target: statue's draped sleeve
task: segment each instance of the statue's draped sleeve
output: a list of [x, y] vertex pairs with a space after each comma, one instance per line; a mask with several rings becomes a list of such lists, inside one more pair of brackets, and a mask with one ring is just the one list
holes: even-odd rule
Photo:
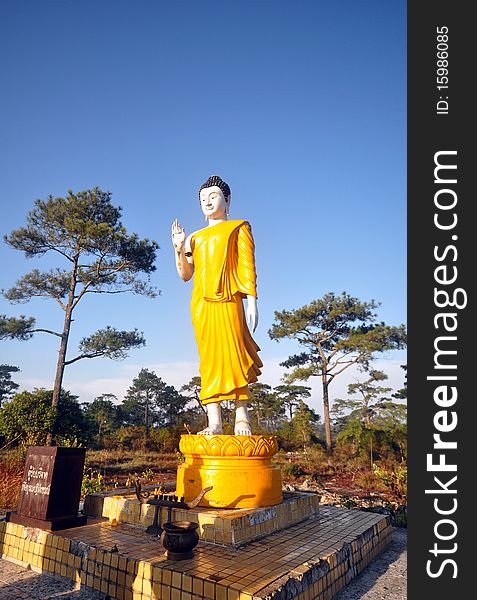
[[255, 247], [250, 225], [248, 222], [245, 222], [238, 230], [238, 241], [237, 246], [238, 250], [237, 265], [235, 272], [236, 284], [237, 290], [243, 294], [257, 297], [256, 284], [256, 274], [254, 253]]

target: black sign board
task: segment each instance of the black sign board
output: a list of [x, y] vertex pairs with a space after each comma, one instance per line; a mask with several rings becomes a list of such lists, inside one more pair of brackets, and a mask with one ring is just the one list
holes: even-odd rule
[[17, 512], [11, 512], [6, 516], [9, 521], [19, 524], [53, 530], [62, 529], [85, 524], [86, 516], [78, 514], [85, 455], [85, 448], [43, 447], [30, 447], [27, 456]]

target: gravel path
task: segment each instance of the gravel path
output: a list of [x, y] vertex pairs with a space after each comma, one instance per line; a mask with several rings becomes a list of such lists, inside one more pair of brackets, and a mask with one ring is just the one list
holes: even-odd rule
[[401, 528], [393, 528], [393, 541], [389, 547], [340, 593], [333, 600], [406, 600], [407, 596], [407, 529]]
[[[406, 549], [407, 537], [407, 530], [399, 528], [393, 528], [393, 541], [387, 550], [383, 553], [354, 580], [336, 596], [334, 600], [404, 600], [408, 597], [406, 591], [407, 557]], [[82, 591], [74, 589], [74, 584], [67, 579], [57, 579], [48, 574], [39, 574], [7, 561], [0, 559], [0, 600], [47, 600], [51, 599], [70, 600], [97, 600], [100, 596], [93, 592]]]
[[36, 573], [30, 569], [26, 569], [8, 561], [0, 559], [0, 600], [46, 600], [50, 599], [73, 600], [97, 600], [99, 596], [92, 592], [81, 591], [75, 589], [75, 584], [67, 579], [54, 577], [49, 574], [41, 574]]

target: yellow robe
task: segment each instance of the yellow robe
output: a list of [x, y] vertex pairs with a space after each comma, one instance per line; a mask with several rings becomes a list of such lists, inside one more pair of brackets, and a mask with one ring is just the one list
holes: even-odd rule
[[247, 325], [242, 299], [248, 295], [256, 296], [256, 276], [254, 256], [254, 243], [249, 223], [241, 219], [222, 222], [195, 232], [190, 241], [194, 264], [194, 285], [191, 302], [192, 319], [200, 358], [201, 389], [200, 398], [203, 404], [228, 399], [241, 400], [248, 399], [248, 384], [256, 381], [263, 365], [258, 355], [259, 348], [252, 338]]

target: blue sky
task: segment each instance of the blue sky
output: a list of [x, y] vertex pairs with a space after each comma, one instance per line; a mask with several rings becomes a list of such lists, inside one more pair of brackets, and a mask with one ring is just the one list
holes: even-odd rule
[[[78, 362], [67, 369], [63, 385], [86, 401], [102, 393], [122, 394], [142, 367], [153, 369], [168, 383], [179, 386], [197, 372], [197, 353], [188, 309], [191, 290], [176, 274], [170, 240], [170, 223], [178, 217], [188, 233], [204, 226], [196, 190], [210, 174], [220, 174], [232, 188], [231, 217], [250, 220], [256, 241], [260, 321], [255, 337], [266, 367], [261, 381], [277, 386], [282, 370], [277, 364], [297, 349], [292, 342], [273, 343], [267, 336], [275, 310], [297, 308], [330, 291], [346, 291], [362, 299], [380, 301], [379, 318], [393, 325], [406, 322], [406, 73], [405, 2], [290, 0], [229, 2], [89, 0], [4, 1], [0, 6], [0, 31], [2, 90], [0, 105], [2, 185], [0, 195], [2, 210], [1, 235], [23, 225], [35, 199], [98, 186], [113, 193], [113, 202], [123, 208], [123, 222], [129, 231], [158, 241], [161, 247], [152, 281], [162, 292], [155, 301], [136, 296], [92, 296], [79, 306], [70, 342], [71, 358], [81, 338], [108, 324], [121, 329], [137, 328], [144, 332], [148, 345], [121, 362], [100, 359]], [[56, 337], [38, 334], [28, 342], [1, 342], [0, 361], [21, 367], [16, 379], [26, 390], [38, 386], [52, 387], [57, 349]], [[0, 287], [7, 288], [30, 269], [61, 266], [56, 259], [28, 260], [2, 243], [0, 247]], [[0, 313], [35, 315], [39, 327], [61, 328], [63, 313], [52, 300], [36, 299], [26, 305], [11, 305], [0, 297]], [[395, 386], [402, 385], [404, 352], [394, 352], [378, 363]], [[339, 376], [331, 395], [342, 395], [356, 373]], [[322, 406], [317, 383], [312, 406]]]

